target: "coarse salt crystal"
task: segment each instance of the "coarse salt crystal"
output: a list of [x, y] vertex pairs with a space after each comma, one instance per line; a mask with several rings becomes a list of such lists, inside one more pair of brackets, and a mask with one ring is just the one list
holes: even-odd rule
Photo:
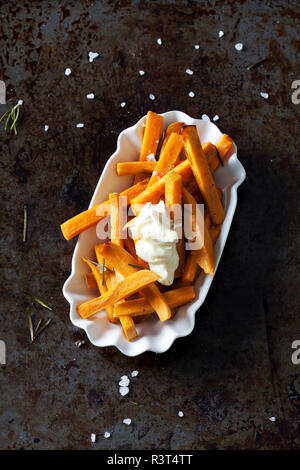
[[121, 375], [121, 380], [124, 379], [128, 379], [128, 376], [127, 375], [123, 375], [122, 377]]
[[76, 127], [79, 128], [83, 128], [84, 126], [84, 124], [83, 123], [80, 123], [76, 124]]
[[131, 419], [129, 418], [125, 418], [123, 421], [124, 424], [129, 425], [131, 424]]
[[96, 441], [96, 434], [95, 433], [91, 433], [91, 442], [95, 443]]
[[207, 114], [203, 114], [202, 116], [202, 120], [208, 122], [210, 122], [210, 119], [208, 115]]
[[[131, 372], [131, 376], [134, 377], [136, 377], [139, 373], [139, 371], [135, 370]], [[147, 159], [148, 161], [148, 158]]]
[[141, 76], [145, 74], [146, 73], [142, 70], [140, 70], [139, 73]]
[[241, 51], [243, 48], [243, 44], [241, 43], [237, 43], [236, 45], [235, 43], [235, 48], [237, 51]]
[[19, 106], [22, 106], [23, 102], [23, 100], [19, 100], [18, 103]]
[[122, 387], [128, 387], [129, 383], [130, 385], [130, 380], [127, 378], [122, 378], [120, 382], [119, 381], [119, 386]]
[[152, 100], [155, 100], [155, 95], [153, 94], [149, 94], [149, 98]]
[[189, 75], [193, 75], [194, 72], [190, 69], [188, 69], [190, 68], [186, 69], [186, 73]]
[[269, 419], [271, 422], [275, 422], [276, 421], [276, 417], [271, 417]]
[[105, 432], [104, 434], [104, 438], [108, 439], [109, 437], [110, 439], [111, 434], [109, 432]]
[[191, 91], [190, 93], [189, 91], [189, 97], [193, 98], [195, 95], [195, 93]]
[[162, 41], [160, 37], [159, 39], [158, 37], [157, 42], [159, 45], [162, 45]]
[[44, 126], [44, 131], [47, 132], [49, 128], [49, 126], [47, 125]]
[[126, 102], [122, 102], [120, 105], [122, 108], [126, 106]]
[[179, 417], [183, 417], [184, 415], [185, 414], [181, 411], [179, 411], [178, 414]]
[[218, 34], [220, 39], [222, 37], [224, 36], [224, 33], [221, 29]]
[[260, 92], [260, 96], [264, 98], [264, 99], [268, 99], [269, 98], [269, 94], [265, 92]]
[[89, 62], [93, 62], [95, 58], [97, 58], [99, 55], [99, 53], [95, 52], [89, 52]]
[[72, 73], [72, 70], [70, 68], [66, 68], [65, 71], [65, 75], [68, 76]]
[[89, 93], [91, 94], [87, 94], [86, 97], [88, 99], [94, 99], [95, 97], [94, 93]]
[[156, 161], [153, 153], [150, 153], [150, 154], [146, 156], [146, 161]]
[[123, 396], [127, 395], [129, 392], [129, 388], [126, 386], [121, 386], [119, 389], [119, 393]]
[[197, 50], [201, 47], [197, 44], [193, 46], [195, 47], [194, 48]]
[[213, 117], [213, 121], [215, 121], [219, 120], [219, 116], [217, 115], [216, 115]]
[[157, 173], [157, 170], [155, 170], [151, 173], [154, 175], [158, 174]]

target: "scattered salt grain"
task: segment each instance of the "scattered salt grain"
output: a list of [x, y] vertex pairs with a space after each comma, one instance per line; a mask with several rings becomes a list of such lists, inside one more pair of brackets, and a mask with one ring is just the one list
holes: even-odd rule
[[194, 48], [197, 50], [201, 47], [197, 44], [193, 46], [195, 47]]
[[158, 174], [157, 173], [157, 170], [155, 170], [151, 173], [154, 175]]
[[216, 115], [213, 117], [213, 121], [215, 121], [219, 120], [219, 116], [217, 115]]
[[153, 94], [149, 94], [150, 101], [151, 100], [155, 100], [155, 95]]
[[89, 52], [89, 62], [93, 62], [95, 58], [97, 58], [99, 55], [99, 53], [95, 52]]
[[23, 100], [19, 100], [18, 103], [19, 106], [22, 106], [23, 102]]
[[243, 48], [243, 44], [241, 43], [237, 43], [236, 45], [235, 43], [235, 48], [237, 51], [241, 51]]
[[260, 92], [260, 96], [264, 98], [264, 99], [268, 99], [269, 98], [269, 94], [264, 92]]
[[[146, 156], [146, 161], [156, 161], [153, 153], [150, 153], [150, 154]], [[131, 375], [133, 376], [132, 373]]]
[[126, 106], [126, 102], [122, 102], [120, 105], [122, 108]]
[[79, 128], [83, 128], [84, 126], [84, 124], [83, 123], [80, 123], [76, 124], [76, 127]]
[[224, 33], [221, 29], [218, 34], [220, 39], [222, 37], [224, 36]]
[[95, 443], [96, 441], [96, 434], [95, 433], [91, 433], [91, 442]]
[[193, 75], [194, 72], [190, 69], [188, 69], [190, 68], [186, 69], [186, 73], [189, 75]]
[[140, 70], [139, 73], [141, 76], [145, 74], [146, 73], [142, 70]]
[[79, 348], [86, 344], [85, 341], [86, 340], [81, 339], [79, 341], [78, 339], [75, 343], [75, 345]]
[[47, 132], [49, 128], [49, 126], [47, 125], [44, 126], [44, 131]]
[[127, 395], [129, 392], [129, 388], [125, 386], [121, 386], [119, 389], [119, 393], [123, 396]]
[[109, 437], [110, 439], [111, 434], [109, 432], [105, 432], [104, 434], [104, 438], [108, 439]]
[[126, 377], [122, 378], [120, 382], [119, 381], [119, 386], [122, 387], [128, 387], [129, 383], [130, 385], [130, 379], [128, 377], [124, 378]]
[[65, 71], [65, 75], [68, 76], [72, 73], [72, 70], [70, 68], [66, 68]]
[[123, 421], [124, 424], [129, 425], [131, 424], [131, 419], [129, 418], [125, 418]]
[[275, 422], [276, 421], [276, 417], [271, 417], [269, 419], [271, 422]]
[[89, 93], [91, 94], [87, 94], [86, 97], [88, 99], [94, 99], [95, 97], [94, 93]]
[[[131, 376], [134, 377], [136, 377], [139, 373], [139, 371], [135, 370], [131, 372]], [[149, 157], [148, 155], [147, 159], [148, 161], [148, 157]]]
[[191, 91], [190, 93], [189, 91], [189, 97], [193, 98], [195, 95], [195, 93]]
[[179, 417], [183, 417], [184, 415], [185, 414], [181, 411], [179, 411], [178, 414]]
[[162, 45], [162, 41], [161, 38], [158, 38], [157, 40], [157, 44], [160, 45]]
[[208, 122], [210, 122], [210, 119], [208, 115], [207, 114], [203, 114], [202, 116], [202, 120]]

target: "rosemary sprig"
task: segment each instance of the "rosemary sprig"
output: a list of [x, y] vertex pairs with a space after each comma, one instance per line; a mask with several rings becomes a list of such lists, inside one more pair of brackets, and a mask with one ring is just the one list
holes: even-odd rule
[[42, 301], [35, 296], [28, 292], [23, 289], [22, 288], [22, 292], [30, 297], [39, 304], [44, 307], [51, 311], [52, 311], [52, 308], [50, 307]]
[[111, 130], [111, 133], [118, 135], [121, 133], [113, 130]]
[[24, 219], [23, 226], [23, 242], [25, 243], [27, 239], [27, 218], [28, 220], [27, 211], [27, 205], [24, 205], [24, 210], [23, 221]]
[[2, 115], [0, 119], [1, 124], [2, 120], [6, 119], [5, 126], [5, 131], [12, 131], [13, 129], [14, 134], [17, 135], [17, 129], [16, 125], [20, 112], [20, 104], [19, 101], [16, 105]]
[[218, 158], [222, 166], [224, 167], [224, 164], [217, 148], [217, 146], [215, 146], [216, 151], [217, 155]]
[[268, 57], [266, 57], [247, 67], [247, 70], [252, 70], [252, 69], [257, 67], [263, 63], [268, 60]]
[[[89, 261], [98, 267], [99, 268], [100, 266], [102, 270], [102, 265], [101, 265], [98, 263], [92, 260], [88, 259], [87, 260]], [[113, 270], [112, 270], [106, 266], [105, 265], [105, 270], [110, 271], [108, 272], [113, 273]]]
[[144, 269], [144, 266], [136, 265], [129, 263], [128, 264], [128, 265], [139, 269]]

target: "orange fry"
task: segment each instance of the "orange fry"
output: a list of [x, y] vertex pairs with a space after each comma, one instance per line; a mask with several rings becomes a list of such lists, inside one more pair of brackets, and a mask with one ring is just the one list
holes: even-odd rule
[[161, 149], [161, 153], [162, 153], [172, 133], [175, 133], [180, 134], [181, 129], [184, 124], [183, 122], [174, 122], [176, 123], [171, 123], [168, 127], [165, 133], [163, 144]]
[[135, 162], [125, 162], [117, 163], [117, 173], [119, 176], [128, 175], [135, 175], [144, 172], [148, 173], [152, 173], [155, 169], [155, 167], [157, 163], [157, 161], [139, 161]]
[[185, 126], [182, 130], [186, 154], [191, 166], [193, 173], [198, 184], [199, 188], [207, 206], [214, 224], [218, 224], [222, 223], [225, 217], [225, 213], [216, 189], [216, 187], [204, 153], [200, 143], [199, 137], [195, 126]]
[[140, 290], [144, 287], [158, 280], [159, 276], [155, 273], [148, 270], [139, 270], [133, 273], [126, 278], [119, 282], [113, 287], [109, 289], [103, 294], [101, 296], [81, 304], [77, 307], [77, 311], [82, 318], [87, 318], [101, 311], [101, 310], [118, 302], [124, 298], [129, 296]]
[[179, 157], [179, 155], [183, 147], [183, 139], [181, 135], [174, 133], [172, 133], [164, 149], [160, 154], [160, 156], [149, 182], [148, 187], [150, 186], [160, 179], [167, 173], [174, 168], [175, 164]]

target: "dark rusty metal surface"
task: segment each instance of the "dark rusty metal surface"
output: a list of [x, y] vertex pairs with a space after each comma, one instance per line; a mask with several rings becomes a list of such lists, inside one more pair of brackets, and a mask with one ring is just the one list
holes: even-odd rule
[[[0, 369], [0, 448], [8, 449], [291, 449], [300, 448], [300, 367], [291, 363], [292, 341], [300, 339], [298, 234], [299, 204], [298, 146], [300, 106], [291, 102], [291, 82], [300, 79], [298, 1], [236, 1], [232, 2], [154, 1], [0, 1], [0, 79], [6, 82], [8, 104], [23, 98], [22, 119], [17, 137], [1, 132], [1, 260], [2, 282], [0, 338], [7, 344], [7, 364]], [[195, 329], [189, 337], [179, 340], [163, 355], [148, 353], [136, 358], [123, 357], [115, 348], [97, 349], [91, 345], [78, 349], [74, 343], [83, 333], [72, 326], [68, 318], [68, 305], [61, 293], [62, 286], [70, 271], [71, 256], [76, 240], [64, 242], [58, 224], [87, 207], [104, 164], [116, 147], [116, 135], [110, 131], [119, 131], [136, 122], [149, 109], [160, 112], [178, 108], [195, 117], [220, 115], [219, 127], [234, 137], [239, 149], [239, 156], [247, 171], [247, 178], [239, 192], [239, 204], [222, 260], [205, 305], [198, 313]], [[20, 292], [24, 287], [54, 307], [53, 313], [32, 304], [36, 317], [52, 318], [53, 322], [34, 344], [30, 344], [26, 308], [32, 302]], [[131, 393], [122, 399], [118, 391], [119, 377], [135, 369], [141, 372], [132, 382]], [[22, 244], [23, 204], [28, 204], [28, 241]], [[268, 55], [270, 60], [250, 72], [245, 67]], [[88, 62], [88, 51], [97, 51], [101, 55], [92, 63]], [[233, 46], [238, 42], [244, 43], [244, 50], [238, 53]], [[91, 431], [99, 435], [96, 445], [90, 442]], [[95, 92], [96, 100], [88, 101], [85, 94]], [[129, 427], [121, 423], [126, 416], [133, 420]], [[192, 77], [184, 73], [187, 66], [196, 72]], [[266, 101], [258, 94], [266, 90], [270, 96]], [[102, 438], [104, 430], [112, 433], [110, 440]], [[68, 78], [64, 73], [66, 66], [74, 71]], [[76, 129], [77, 122], [86, 123], [83, 129]], [[225, 32], [224, 38], [218, 39], [219, 29]], [[188, 98], [189, 91], [195, 91], [195, 99]], [[178, 410], [184, 410], [184, 418], [177, 417]], [[149, 93], [155, 94], [155, 101], [149, 101]], [[162, 37], [163, 46], [157, 44], [157, 37]]]

